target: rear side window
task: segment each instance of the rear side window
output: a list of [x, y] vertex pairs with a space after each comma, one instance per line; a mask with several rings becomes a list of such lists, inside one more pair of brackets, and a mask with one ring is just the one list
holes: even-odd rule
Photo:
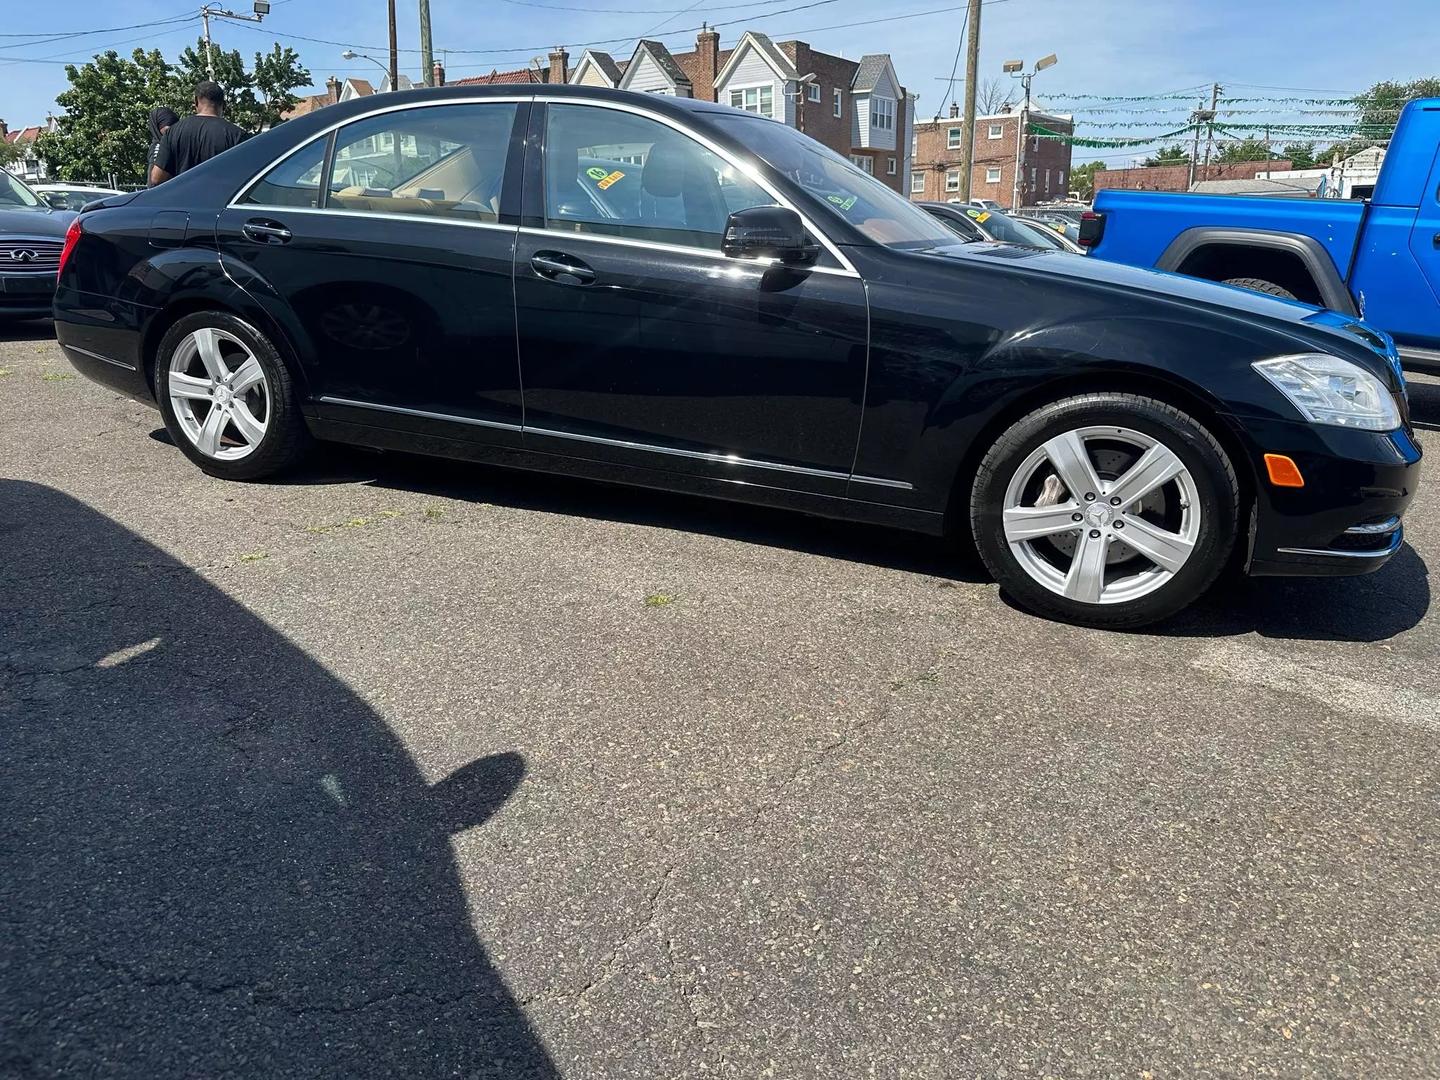
[[552, 104], [548, 110], [545, 155], [546, 227], [718, 250], [729, 213], [737, 210], [774, 204], [774, 199], [754, 181], [696, 141], [665, 124], [643, 116], [596, 107]]
[[238, 201], [242, 204], [318, 208], [327, 139], [321, 139], [294, 153], [274, 167]]
[[328, 209], [444, 218], [476, 222], [497, 222], [509, 143], [518, 105], [498, 102], [432, 106], [386, 113], [349, 124], [337, 131], [326, 204]]

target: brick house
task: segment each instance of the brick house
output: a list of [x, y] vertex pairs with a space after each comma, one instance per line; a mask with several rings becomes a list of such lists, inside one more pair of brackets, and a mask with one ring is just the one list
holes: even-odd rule
[[[1179, 165], [1145, 166], [1123, 169], [1097, 170], [1094, 176], [1094, 190], [1118, 189], [1184, 192], [1190, 189], [1190, 167], [1188, 163]], [[1290, 170], [1293, 166], [1289, 159], [1280, 160], [1228, 163], [1196, 164], [1194, 181], [1250, 180], [1261, 174]]]
[[803, 41], [774, 42], [762, 33], [746, 32], [732, 49], [721, 49], [719, 33], [707, 27], [698, 33], [694, 50], [673, 54], [661, 41], [641, 40], [628, 60], [618, 61], [608, 53], [587, 49], [573, 68], [568, 66], [568, 53], [560, 48], [549, 54], [549, 64], [457, 80], [457, 85], [568, 82], [726, 103], [791, 125], [837, 151], [902, 194], [909, 169], [910, 132], [914, 100], [900, 84], [888, 54], [871, 54], [854, 61], [815, 50]]
[[[1020, 206], [1064, 199], [1068, 193], [1072, 155], [1072, 146], [1060, 140], [1029, 136], [1025, 150], [1025, 166], [1017, 189], [1015, 178], [1020, 111], [1016, 110], [977, 118], [971, 178], [971, 197], [992, 199], [1013, 210], [1018, 195]], [[964, 125], [957, 106], [951, 106], [949, 116], [915, 122], [914, 164], [908, 177], [910, 198], [920, 201], [959, 200], [962, 187], [960, 180]], [[1072, 118], [1030, 109], [1030, 121], [1065, 135], [1073, 132]]]

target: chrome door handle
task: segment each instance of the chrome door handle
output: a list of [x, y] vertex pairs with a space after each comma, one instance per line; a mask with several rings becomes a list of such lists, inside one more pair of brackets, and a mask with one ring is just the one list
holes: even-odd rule
[[293, 235], [290, 230], [279, 224], [261, 221], [248, 221], [242, 227], [242, 233], [249, 239], [255, 242], [268, 244], [285, 243], [291, 240]]
[[[542, 251], [533, 255], [530, 261], [531, 267], [537, 275], [552, 280], [560, 280], [567, 284], [589, 285], [594, 282], [596, 275], [593, 269], [580, 260], [557, 252]], [[563, 281], [567, 277], [571, 281]]]

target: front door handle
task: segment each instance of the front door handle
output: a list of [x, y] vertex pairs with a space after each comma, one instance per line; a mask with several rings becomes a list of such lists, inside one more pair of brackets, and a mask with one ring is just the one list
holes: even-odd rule
[[566, 284], [590, 285], [596, 278], [595, 271], [580, 259], [558, 252], [542, 251], [534, 254], [529, 262], [533, 270], [539, 276]]
[[289, 242], [292, 238], [292, 234], [290, 230], [275, 222], [262, 220], [252, 220], [246, 222], [242, 227], [242, 233], [253, 242], [267, 244], [281, 244]]
[[1432, 243], [1435, 248], [1440, 249], [1440, 232], [1437, 232], [1432, 238]]

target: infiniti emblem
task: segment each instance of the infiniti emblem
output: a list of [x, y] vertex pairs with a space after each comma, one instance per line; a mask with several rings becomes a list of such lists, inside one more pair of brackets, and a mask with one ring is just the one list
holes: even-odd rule
[[18, 262], [29, 263], [33, 263], [38, 257], [36, 251], [29, 249], [13, 249], [10, 254], [11, 259]]

